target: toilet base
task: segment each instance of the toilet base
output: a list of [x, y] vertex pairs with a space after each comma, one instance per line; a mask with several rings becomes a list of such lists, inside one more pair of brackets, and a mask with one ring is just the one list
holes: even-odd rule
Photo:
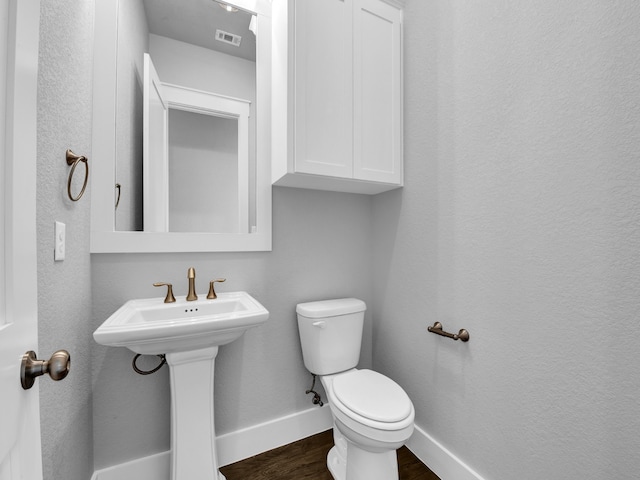
[[347, 450], [347, 441], [334, 423], [333, 428], [334, 445], [330, 450], [327, 456], [327, 466], [334, 480], [346, 480]]
[[377, 452], [368, 451], [347, 440], [334, 426], [334, 445], [330, 450], [327, 456], [327, 466], [334, 480], [399, 480], [397, 457], [396, 450]]
[[348, 459], [345, 480], [399, 480], [398, 472], [397, 455], [396, 450], [392, 450], [383, 452], [376, 453], [365, 450], [348, 441], [347, 456]]
[[334, 480], [346, 480], [346, 459], [341, 458], [339, 454], [336, 446], [334, 445], [330, 450], [327, 456], [327, 466]]

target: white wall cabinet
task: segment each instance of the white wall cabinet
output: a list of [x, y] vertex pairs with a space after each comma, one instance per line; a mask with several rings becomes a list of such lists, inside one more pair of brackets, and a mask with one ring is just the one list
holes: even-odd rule
[[274, 69], [274, 135], [272, 165], [274, 185], [374, 194], [402, 186], [402, 11], [399, 3], [391, 0], [279, 0], [274, 2], [274, 48], [279, 54], [279, 60]]

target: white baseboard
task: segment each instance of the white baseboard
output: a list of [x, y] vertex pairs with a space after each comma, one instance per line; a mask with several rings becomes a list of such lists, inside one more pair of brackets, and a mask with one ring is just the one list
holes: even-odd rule
[[416, 425], [413, 435], [409, 440], [406, 445], [410, 450], [442, 480], [486, 480], [478, 474], [442, 445], [425, 431]]
[[[266, 422], [216, 437], [216, 443], [219, 465], [224, 466], [330, 429], [333, 425], [329, 405], [321, 408], [317, 407]], [[103, 469], [95, 471], [91, 480], [118, 480], [125, 479], [148, 480], [169, 480], [170, 458], [170, 452], [160, 453]]]
[[218, 453], [218, 459], [221, 466], [227, 465], [316, 434], [331, 429], [333, 425], [331, 413], [328, 404], [321, 408], [316, 407], [303, 411], [217, 437], [216, 442]]
[[148, 480], [170, 480], [170, 452], [167, 451], [109, 467], [107, 468], [95, 471], [90, 480], [121, 480], [125, 479]]

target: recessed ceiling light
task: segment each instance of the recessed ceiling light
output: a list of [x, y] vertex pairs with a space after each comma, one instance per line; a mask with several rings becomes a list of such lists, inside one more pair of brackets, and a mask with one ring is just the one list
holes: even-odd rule
[[220, 7], [224, 9], [228, 12], [230, 12], [234, 13], [238, 11], [238, 9], [232, 6], [221, 2], [217, 2]]

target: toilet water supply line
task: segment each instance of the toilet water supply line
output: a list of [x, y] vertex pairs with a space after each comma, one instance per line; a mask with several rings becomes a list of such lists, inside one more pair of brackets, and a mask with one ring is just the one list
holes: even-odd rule
[[313, 393], [314, 395], [312, 401], [313, 405], [318, 405], [322, 408], [323, 404], [321, 397], [317, 392], [313, 390], [315, 386], [316, 376], [315, 374], [312, 374], [313, 379], [311, 388], [307, 390], [306, 390], [305, 394]]
[[147, 375], [152, 374], [158, 371], [166, 362], [166, 358], [164, 354], [155, 355], [161, 359], [160, 363], [154, 368], [150, 370], [146, 371], [140, 369], [137, 365], [137, 360], [142, 354], [136, 354], [133, 359], [132, 363], [132, 367], [135, 372], [141, 375]]

